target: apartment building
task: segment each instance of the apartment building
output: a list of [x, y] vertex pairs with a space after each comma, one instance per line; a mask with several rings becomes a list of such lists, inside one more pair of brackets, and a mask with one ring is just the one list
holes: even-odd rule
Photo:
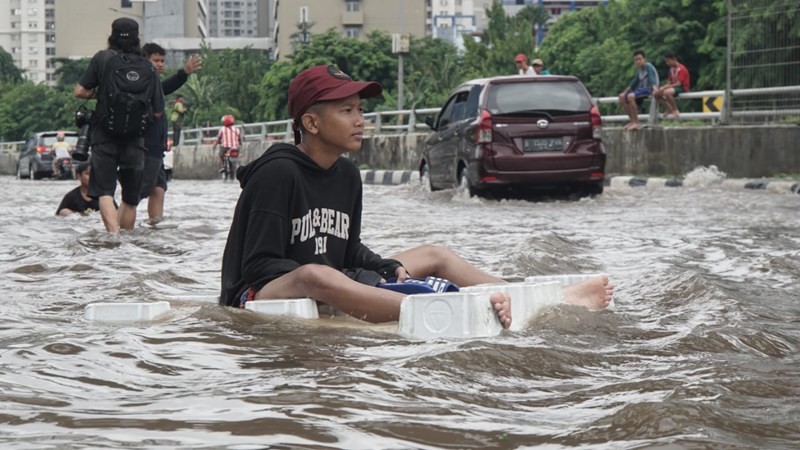
[[426, 26], [428, 6], [428, 0], [275, 0], [274, 4], [275, 20], [273, 38], [277, 46], [276, 57], [281, 59], [292, 52], [292, 35], [300, 31], [300, 41], [304, 30], [308, 34], [320, 34], [332, 28], [351, 38], [363, 39], [370, 30], [381, 30], [388, 33], [406, 33], [419, 37], [425, 37], [427, 30]]
[[485, 12], [487, 0], [428, 0], [428, 18], [426, 22], [428, 35], [450, 42], [459, 48], [463, 49], [463, 36], [473, 34], [486, 27], [487, 21]]
[[270, 37], [270, 19], [269, 6], [270, 0], [208, 0], [210, 11], [210, 35], [214, 37], [246, 37], [250, 38], [263, 37]]
[[158, 0], [144, 3], [143, 21], [144, 27], [140, 35], [145, 43], [167, 38], [195, 38], [202, 39], [211, 35], [209, 30], [210, 14], [208, 0]]
[[8, 0], [8, 7], [0, 7], [0, 44], [7, 53], [11, 54], [15, 66], [22, 70], [26, 78], [34, 82], [53, 82], [55, 69], [50, 60], [56, 53], [55, 0]]

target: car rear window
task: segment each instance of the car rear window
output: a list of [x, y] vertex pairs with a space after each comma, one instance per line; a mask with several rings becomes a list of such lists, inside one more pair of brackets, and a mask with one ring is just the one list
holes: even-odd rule
[[[57, 140], [57, 136], [42, 136], [42, 145], [47, 146], [52, 146]], [[74, 146], [78, 140], [77, 136], [66, 135], [64, 140], [69, 144]]]
[[545, 111], [552, 115], [565, 115], [577, 112], [587, 112], [592, 108], [591, 100], [582, 86], [574, 82], [530, 82], [526, 83], [505, 83], [491, 84], [487, 93], [486, 107], [492, 115], [506, 115], [523, 114], [534, 111]]

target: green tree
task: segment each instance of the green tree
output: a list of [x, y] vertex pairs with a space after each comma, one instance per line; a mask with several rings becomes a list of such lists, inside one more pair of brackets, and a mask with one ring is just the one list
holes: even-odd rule
[[57, 80], [57, 86], [61, 89], [71, 92], [77, 82], [88, 67], [90, 62], [91, 58], [72, 59], [68, 58], [53, 58], [54, 62], [58, 64], [55, 73]]
[[469, 78], [478, 78], [499, 75], [508, 75], [516, 73], [514, 58], [516, 54], [523, 53], [531, 57], [536, 56], [535, 25], [546, 21], [545, 17], [547, 13], [540, 7], [527, 7], [513, 17], [508, 16], [500, 0], [494, 0], [492, 4], [486, 11], [489, 21], [488, 25], [477, 42], [471, 39], [464, 39], [465, 48], [464, 63]]
[[22, 140], [32, 133], [46, 130], [69, 129], [75, 130], [74, 121], [74, 111], [82, 101], [73, 98], [71, 94], [54, 89], [43, 84], [37, 84], [27, 81], [13, 85], [0, 95], [0, 136], [9, 140]]
[[12, 56], [1, 47], [0, 48], [0, 85], [7, 83], [19, 83], [23, 81], [22, 72], [14, 64]]
[[[289, 84], [296, 74], [309, 67], [326, 64], [334, 64], [356, 80], [371, 80], [380, 82], [386, 91], [391, 92], [396, 88], [396, 60], [390, 56], [391, 40], [385, 33], [375, 31], [368, 34], [365, 41], [345, 37], [335, 29], [330, 29], [324, 33], [312, 36], [309, 44], [301, 47], [287, 59], [274, 63], [264, 76], [258, 89], [261, 100], [257, 108], [264, 114], [263, 120], [281, 120], [288, 117], [287, 104], [287, 93]], [[379, 101], [371, 98], [367, 102], [367, 110], [374, 109]]]
[[[196, 112], [189, 118], [200, 117], [204, 120], [209, 116], [221, 113], [234, 115], [238, 122], [254, 122], [262, 120], [263, 115], [258, 109], [259, 97], [258, 84], [256, 80], [260, 80], [271, 65], [268, 55], [263, 52], [254, 50], [251, 48], [214, 50], [209, 47], [204, 47], [200, 50], [203, 61], [203, 68], [190, 77], [199, 79], [194, 88], [214, 86], [213, 104], [209, 105], [205, 103], [211, 96], [205, 92], [203, 98], [194, 99], [190, 94], [187, 98]], [[224, 105], [217, 105], [220, 101]], [[217, 116], [215, 122], [220, 121]]]

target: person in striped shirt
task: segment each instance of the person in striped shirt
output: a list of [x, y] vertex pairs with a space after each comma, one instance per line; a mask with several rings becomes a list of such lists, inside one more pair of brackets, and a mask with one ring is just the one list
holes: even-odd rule
[[217, 143], [220, 147], [218, 154], [218, 164], [220, 173], [224, 172], [224, 158], [226, 153], [230, 152], [230, 156], [238, 156], [240, 146], [243, 141], [243, 137], [240, 128], [234, 127], [235, 121], [234, 115], [224, 115], [222, 119], [223, 126], [220, 130], [217, 137]]

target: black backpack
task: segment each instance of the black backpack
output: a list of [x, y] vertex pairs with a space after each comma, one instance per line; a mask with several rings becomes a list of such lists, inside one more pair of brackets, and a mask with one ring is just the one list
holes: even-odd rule
[[148, 59], [135, 54], [115, 52], [107, 61], [98, 99], [99, 123], [112, 135], [128, 138], [142, 136], [152, 120], [153, 110], [152, 100], [154, 91], [157, 85], [157, 76], [154, 66]]

